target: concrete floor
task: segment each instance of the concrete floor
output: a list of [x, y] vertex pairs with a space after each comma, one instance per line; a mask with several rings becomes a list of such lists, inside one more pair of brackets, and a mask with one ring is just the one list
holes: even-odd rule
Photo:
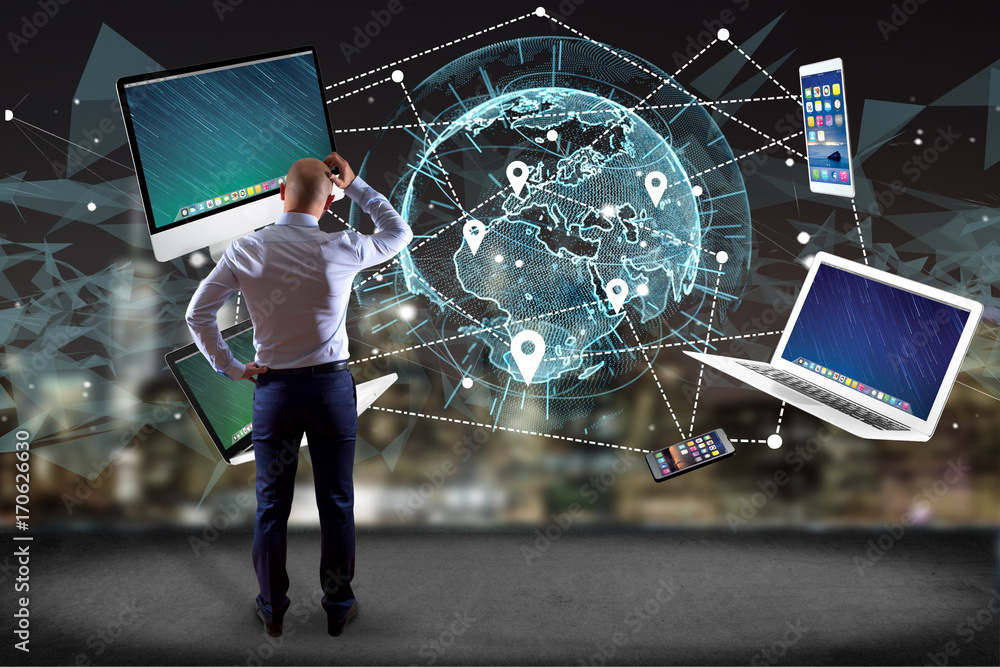
[[[951, 664], [997, 664], [1000, 660], [998, 606], [997, 531], [928, 532], [911, 529], [877, 561], [858, 570], [878, 532], [769, 532], [598, 530], [572, 529], [540, 551], [532, 528], [499, 531], [359, 531], [355, 587], [362, 609], [341, 638], [328, 637], [320, 604], [318, 532], [295, 532], [290, 537], [291, 606], [282, 639], [267, 639], [254, 612], [255, 581], [250, 561], [251, 532], [226, 530], [196, 556], [189, 539], [201, 532], [66, 532], [37, 535], [31, 549], [31, 654], [15, 653], [7, 630], [2, 664], [727, 664], [927, 664], [934, 653]], [[13, 596], [5, 594], [3, 615], [9, 627]]]

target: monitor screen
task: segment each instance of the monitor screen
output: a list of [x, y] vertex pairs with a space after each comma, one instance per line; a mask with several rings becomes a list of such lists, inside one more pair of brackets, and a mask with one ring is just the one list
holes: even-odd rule
[[174, 73], [142, 78], [122, 84], [124, 108], [133, 140], [133, 155], [145, 201], [152, 234], [225, 210], [275, 194], [290, 165], [301, 157], [323, 158], [333, 150], [332, 133], [313, 49]]
[[[168, 356], [168, 362], [206, 428], [224, 452], [227, 459], [251, 446], [254, 384], [246, 380], [234, 381], [217, 373], [197, 347], [192, 344]], [[253, 330], [249, 320], [227, 330], [223, 335], [234, 357], [245, 364], [254, 360]]]
[[818, 268], [782, 354], [783, 359], [800, 365], [828, 381], [847, 386], [923, 420], [927, 419], [970, 315], [968, 311], [822, 263]]

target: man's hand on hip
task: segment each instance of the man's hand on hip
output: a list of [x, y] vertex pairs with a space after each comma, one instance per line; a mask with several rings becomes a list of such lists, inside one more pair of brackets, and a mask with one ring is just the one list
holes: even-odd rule
[[269, 370], [268, 367], [259, 365], [254, 362], [250, 362], [246, 367], [243, 376], [239, 379], [244, 379], [249, 380], [255, 384], [257, 384], [253, 376], [260, 374], [265, 373]]
[[330, 179], [334, 185], [345, 191], [349, 185], [353, 182], [355, 175], [348, 162], [337, 153], [333, 152], [322, 161], [332, 170], [335, 166], [339, 173], [334, 175], [331, 170]]

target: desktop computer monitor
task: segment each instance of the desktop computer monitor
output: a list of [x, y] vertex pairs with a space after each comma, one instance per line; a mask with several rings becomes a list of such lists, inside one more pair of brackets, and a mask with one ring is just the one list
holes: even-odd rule
[[117, 88], [155, 257], [164, 262], [204, 247], [222, 244], [273, 222], [282, 209], [278, 190], [291, 163], [304, 157], [323, 158], [335, 149], [316, 52], [312, 46], [185, 68], [119, 78]]

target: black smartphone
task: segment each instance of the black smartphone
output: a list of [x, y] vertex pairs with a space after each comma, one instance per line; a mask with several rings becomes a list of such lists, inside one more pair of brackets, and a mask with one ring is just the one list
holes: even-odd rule
[[661, 482], [732, 456], [735, 451], [729, 439], [720, 428], [708, 433], [687, 439], [681, 442], [663, 449], [646, 454], [646, 461], [656, 482]]

